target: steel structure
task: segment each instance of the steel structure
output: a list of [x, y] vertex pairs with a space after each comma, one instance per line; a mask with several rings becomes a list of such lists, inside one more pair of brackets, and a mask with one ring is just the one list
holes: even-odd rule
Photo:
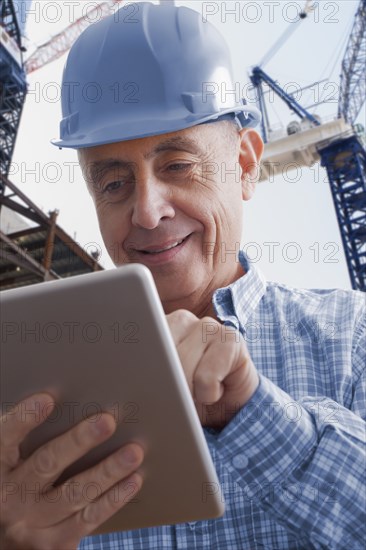
[[23, 229], [9, 232], [0, 229], [0, 289], [2, 290], [49, 280], [67, 277], [103, 269], [97, 260], [97, 253], [87, 254], [56, 222], [58, 212], [54, 211], [48, 216], [41, 210], [7, 178], [11, 162], [22, 111], [27, 91], [26, 74], [23, 58], [22, 38], [16, 11], [13, 0], [0, 0], [0, 177], [0, 210], [2, 214], [21, 215]]
[[321, 157], [321, 164], [326, 168], [345, 253], [351, 282], [354, 289], [366, 291], [366, 152], [355, 135], [345, 139], [340, 139], [319, 150]]
[[[355, 289], [366, 291], [366, 151], [355, 134], [346, 139], [340, 139], [319, 150], [322, 165], [326, 168], [342, 239], [352, 286]], [[366, 98], [366, 0], [360, 0], [342, 64], [342, 68], [338, 116], [344, 118], [348, 123], [353, 124]]]
[[[269, 140], [270, 128], [268, 113], [266, 107], [264, 86], [266, 85], [274, 91], [300, 119], [300, 123], [288, 127], [288, 133], [291, 139], [283, 140], [288, 150], [277, 151], [279, 158], [293, 160], [294, 150], [305, 166], [320, 159], [327, 172], [351, 282], [353, 289], [366, 291], [366, 153], [352, 126], [366, 98], [365, 70], [366, 36], [366, 0], [361, 0], [356, 13], [354, 22], [342, 64], [341, 88], [338, 115], [340, 125], [334, 124], [326, 136], [322, 134], [322, 123], [305, 109], [275, 81], [259, 66], [254, 67], [250, 79], [257, 92], [258, 105], [262, 113], [262, 133], [264, 141], [269, 145], [269, 149], [276, 150], [276, 142], [272, 145]], [[306, 156], [303, 145], [306, 140], [301, 134], [311, 134], [313, 144], [309, 139], [307, 155], [310, 160], [308, 164], [302, 159]], [[269, 155], [268, 163], [274, 162], [277, 157]], [[316, 139], [316, 154], [314, 155], [314, 139]]]
[[19, 189], [10, 181], [0, 176], [5, 192], [0, 195], [0, 202], [1, 206], [19, 214], [28, 222], [26, 228], [10, 233], [0, 232], [0, 289], [4, 290], [16, 287], [102, 270], [102, 266], [98, 262], [98, 255], [96, 251], [90, 255], [56, 223], [58, 211], [53, 211], [48, 216], [40, 209]]
[[288, 106], [295, 114], [299, 116], [301, 120], [306, 119], [315, 126], [320, 125], [320, 122], [310, 113], [303, 108], [293, 97], [288, 94], [266, 73], [265, 73], [261, 67], [257, 66], [253, 68], [251, 76], [251, 81], [257, 91], [258, 102], [262, 115], [261, 127], [263, 140], [266, 144], [268, 141], [268, 136], [270, 125], [268, 114], [265, 101], [265, 93], [263, 87], [264, 83], [268, 85]]
[[[12, 0], [1, 0], [0, 9], [0, 33], [1, 37], [0, 44], [0, 173], [4, 176], [8, 175], [22, 111], [27, 90], [26, 77], [23, 65], [21, 37], [13, 3]], [[0, 192], [4, 190], [1, 183]]]
[[366, 58], [366, 0], [361, 0], [355, 18], [353, 27], [348, 42], [345, 54], [342, 63], [342, 70], [340, 82], [340, 95], [338, 109], [338, 117], [342, 117], [348, 122], [353, 123], [357, 117], [365, 100], [366, 94], [366, 80], [365, 76]]

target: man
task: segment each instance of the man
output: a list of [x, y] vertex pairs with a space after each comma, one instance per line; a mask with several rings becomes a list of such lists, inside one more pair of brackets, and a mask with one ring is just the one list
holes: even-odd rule
[[[19, 462], [19, 443], [37, 423], [34, 419], [23, 425], [16, 414], [4, 420], [2, 444], [2, 479], [37, 487], [33, 502], [21, 502], [18, 495], [2, 503], [1, 522], [4, 548], [79, 548], [172, 549], [176, 548], [257, 549], [363, 548], [365, 500], [361, 486], [365, 463], [363, 443], [364, 429], [365, 310], [363, 294], [354, 292], [297, 290], [265, 281], [241, 253], [233, 255], [241, 236], [241, 200], [251, 199], [264, 143], [251, 127], [258, 119], [256, 111], [243, 104], [220, 105], [220, 97], [202, 93], [202, 84], [216, 79], [230, 83], [231, 71], [227, 48], [216, 28], [201, 20], [196, 12], [164, 3], [161, 7], [142, 2], [133, 16], [123, 11], [87, 29], [71, 50], [64, 73], [61, 139], [54, 144], [77, 149], [84, 176], [95, 205], [103, 238], [116, 265], [138, 261], [148, 266], [153, 274], [222, 486], [226, 504], [226, 514], [220, 519], [91, 537], [86, 536], [125, 503], [109, 497], [115, 483], [122, 489], [132, 480], [137, 492], [143, 481], [136, 471], [143, 460], [142, 448], [132, 444], [77, 478], [79, 485], [96, 479], [105, 492], [96, 502], [86, 502], [82, 495], [71, 503], [65, 497], [51, 505], [38, 498], [46, 486], [52, 500], [50, 485], [68, 464], [111, 435], [115, 427], [113, 418], [106, 413], [97, 424], [85, 422], [36, 451], [26, 462]], [[90, 101], [91, 83], [98, 92], [96, 101]], [[51, 400], [46, 394], [35, 399], [42, 404]], [[127, 93], [122, 101], [118, 94], [121, 90]]]

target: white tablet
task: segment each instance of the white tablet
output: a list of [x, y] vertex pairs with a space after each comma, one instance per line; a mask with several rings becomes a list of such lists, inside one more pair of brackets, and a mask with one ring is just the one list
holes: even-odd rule
[[1, 292], [1, 407], [3, 413], [16, 403], [33, 393], [47, 391], [57, 399], [56, 409], [43, 424], [31, 432], [22, 445], [22, 456], [27, 457], [40, 445], [62, 433], [83, 419], [106, 410], [113, 413], [119, 424], [113, 436], [65, 470], [60, 482], [94, 464], [127, 442], [139, 442], [145, 450], [145, 459], [140, 469], [144, 479], [143, 487], [133, 500], [100, 527], [98, 533], [132, 529], [219, 517], [225, 512], [218, 480], [186, 380], [151, 273], [139, 263], [118, 268]]

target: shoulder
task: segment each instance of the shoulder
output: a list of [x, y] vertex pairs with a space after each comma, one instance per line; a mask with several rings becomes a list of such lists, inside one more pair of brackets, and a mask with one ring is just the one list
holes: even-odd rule
[[365, 336], [366, 326], [366, 294], [359, 291], [340, 289], [301, 289], [274, 282], [268, 282], [266, 292], [262, 300], [261, 306], [262, 310], [270, 309], [274, 316], [303, 327], [317, 326], [323, 335], [332, 335], [333, 340], [346, 340], [349, 346], [354, 349]]
[[320, 314], [327, 315], [338, 318], [347, 317], [359, 320], [366, 315], [366, 294], [360, 291], [344, 289], [301, 289], [275, 282], [267, 282], [267, 290], [263, 300], [276, 304], [291, 308], [292, 307], [299, 311], [303, 310], [310, 313], [316, 312]]

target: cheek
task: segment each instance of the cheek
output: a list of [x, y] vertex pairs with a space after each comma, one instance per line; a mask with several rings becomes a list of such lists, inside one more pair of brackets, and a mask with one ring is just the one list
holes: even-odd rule
[[186, 204], [183, 211], [186, 216], [200, 225], [201, 229], [200, 233], [203, 235], [205, 240], [213, 240], [216, 233], [215, 224], [216, 226], [215, 220], [217, 216], [216, 211], [215, 201], [212, 195], [200, 192], [196, 192], [191, 194], [185, 202]]
[[196, 189], [200, 189], [193, 194], [191, 204], [200, 217], [204, 224], [209, 226], [216, 225], [217, 231], [226, 230], [230, 225], [230, 220], [235, 219], [240, 209], [241, 212], [241, 198], [239, 185], [227, 179], [223, 180], [220, 173], [198, 182]]
[[122, 242], [128, 231], [126, 220], [126, 218], [118, 208], [107, 208], [103, 205], [97, 205], [96, 210], [100, 230], [106, 246], [116, 246], [117, 244]]

